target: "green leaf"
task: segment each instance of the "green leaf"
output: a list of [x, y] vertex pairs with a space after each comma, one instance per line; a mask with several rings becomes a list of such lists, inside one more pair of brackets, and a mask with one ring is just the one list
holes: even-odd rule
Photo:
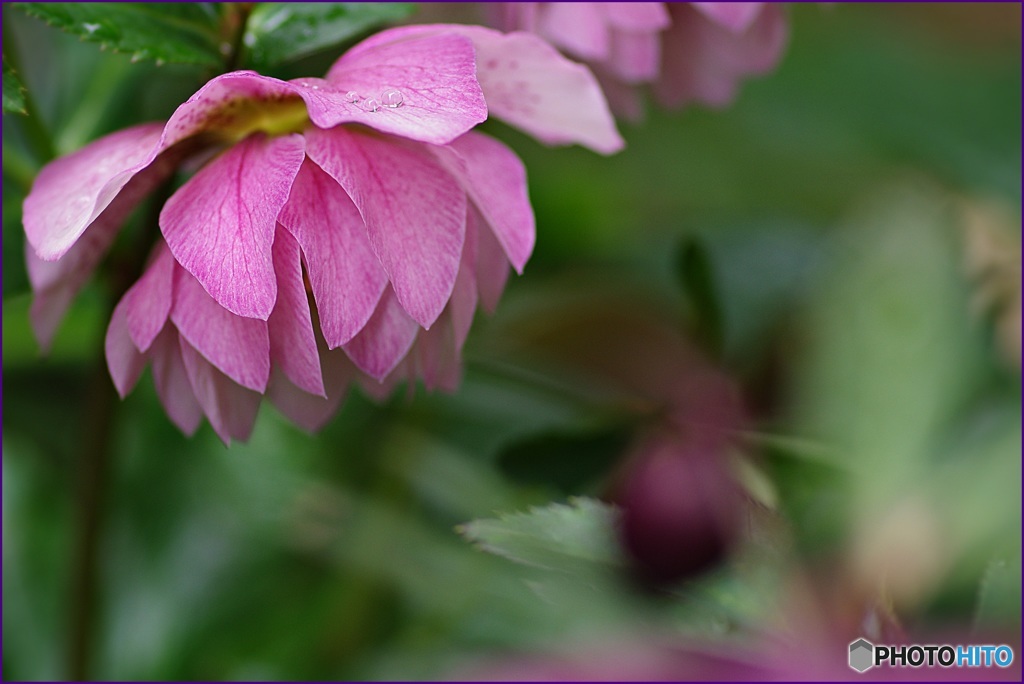
[[800, 402], [804, 425], [836, 447], [835, 457], [852, 468], [859, 514], [865, 513], [900, 497], [907, 487], [931, 471], [940, 437], [968, 393], [977, 353], [969, 319], [968, 295], [949, 196], [924, 180], [897, 181], [865, 204], [836, 235], [831, 251], [832, 258], [817, 284], [807, 329], [815, 331]]
[[250, 61], [258, 68], [277, 65], [339, 44], [379, 25], [399, 20], [409, 15], [417, 7], [412, 3], [260, 3], [250, 15], [243, 43], [250, 49]]
[[118, 52], [131, 54], [134, 61], [149, 59], [157, 61], [215, 66], [220, 64], [223, 58], [220, 51], [219, 12], [214, 3], [16, 3], [17, 7], [59, 29]]
[[983, 633], [994, 628], [1011, 628], [1015, 625], [1019, 628], [1021, 620], [1021, 559], [1019, 546], [1016, 553], [990, 563], [981, 581], [975, 615], [975, 630]]
[[614, 508], [596, 500], [585, 498], [571, 498], [568, 505], [555, 503], [542, 508], [532, 508], [528, 512], [502, 515], [495, 519], [480, 519], [461, 526], [457, 530], [481, 549], [523, 564], [573, 575], [603, 574], [624, 563], [615, 536], [614, 529], [618, 515]]
[[722, 319], [713, 266], [707, 250], [697, 239], [690, 239], [681, 244], [676, 256], [676, 274], [692, 306], [694, 331], [697, 338], [708, 351], [717, 356], [721, 351], [723, 338]]
[[9, 65], [5, 59], [3, 62], [3, 112], [24, 114], [26, 113], [25, 102], [23, 94], [25, 89], [16, 76], [14, 71]]

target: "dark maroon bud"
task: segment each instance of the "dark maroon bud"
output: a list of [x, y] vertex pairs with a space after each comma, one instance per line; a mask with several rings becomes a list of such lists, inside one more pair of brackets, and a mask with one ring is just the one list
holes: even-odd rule
[[725, 559], [738, 536], [744, 499], [728, 470], [723, 452], [712, 453], [685, 443], [676, 436], [662, 434], [647, 439], [638, 446], [633, 457], [634, 465], [623, 486], [620, 501], [623, 513], [620, 533], [623, 545], [632, 561], [636, 577], [646, 584], [661, 586], [694, 577], [715, 567]]

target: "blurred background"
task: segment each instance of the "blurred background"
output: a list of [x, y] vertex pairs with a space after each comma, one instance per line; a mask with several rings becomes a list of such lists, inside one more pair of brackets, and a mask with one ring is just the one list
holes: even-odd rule
[[[192, 439], [182, 436], [165, 418], [148, 375], [107, 421], [93, 397], [113, 392], [100, 362], [110, 306], [101, 279], [79, 296], [48, 355], [41, 354], [29, 328], [21, 204], [42, 159], [23, 117], [3, 115], [3, 677], [8, 680], [68, 677], [70, 661], [97, 679], [409, 679], [472, 676], [656, 677], [741, 676], [722, 654], [759, 651], [771, 639], [820, 644], [820, 659], [845, 677], [847, 643], [858, 636], [932, 643], [1021, 643], [1021, 23], [1020, 4], [792, 5], [790, 46], [776, 73], [747, 81], [727, 110], [648, 111], [644, 122], [619, 124], [628, 148], [608, 159], [578, 148], [550, 149], [494, 121], [483, 128], [508, 143], [525, 161], [539, 233], [535, 255], [491, 317], [479, 313], [467, 344], [463, 386], [452, 396], [411, 387], [380, 403], [355, 390], [320, 435], [306, 435], [265, 404], [250, 442], [226, 449], [206, 423]], [[102, 51], [4, 5], [4, 55], [13, 53], [55, 151], [62, 155], [127, 124], [166, 118], [205, 79], [203, 67], [152, 63]], [[341, 51], [308, 56], [271, 73], [283, 77], [322, 74]], [[580, 670], [574, 654], [596, 650], [624, 670]], [[653, 447], [667, 424], [680, 429], [683, 446]], [[97, 440], [110, 444], [104, 459], [82, 457]], [[662, 475], [648, 476], [661, 454], [675, 451]], [[666, 568], [656, 582], [642, 571]]]

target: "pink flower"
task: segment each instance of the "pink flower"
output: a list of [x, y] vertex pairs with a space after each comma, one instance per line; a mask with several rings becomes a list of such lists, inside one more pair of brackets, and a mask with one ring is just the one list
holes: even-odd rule
[[511, 149], [471, 128], [493, 114], [549, 143], [580, 143], [607, 154], [622, 146], [598, 85], [586, 68], [568, 61], [540, 39], [526, 34], [507, 36], [485, 28], [432, 25], [393, 29], [374, 36], [342, 55], [324, 79], [306, 78], [287, 82], [243, 70], [214, 78], [174, 112], [167, 124], [145, 124], [111, 134], [43, 168], [24, 204], [34, 330], [45, 348], [64, 313], [136, 204], [188, 159], [217, 153], [170, 197], [159, 216], [162, 235], [146, 272], [117, 305], [107, 336], [108, 365], [123, 397], [150, 363], [156, 386], [171, 419], [186, 432], [194, 431], [204, 413], [224, 441], [247, 438], [263, 393], [298, 423], [314, 429], [332, 413], [351, 378], [364, 374], [389, 386], [399, 379], [422, 377], [430, 387], [452, 388], [458, 381], [459, 354], [478, 302], [493, 310], [505, 284], [509, 263], [520, 273], [534, 248], [534, 221], [523, 166]]
[[630, 3], [499, 3], [495, 22], [506, 30], [520, 29], [537, 33], [573, 57], [591, 63], [616, 110], [636, 118], [641, 112], [639, 85], [650, 84], [659, 101], [667, 107], [680, 107], [695, 101], [719, 108], [733, 101], [740, 81], [747, 76], [767, 73], [777, 65], [787, 39], [787, 27], [782, 6], [757, 2]]

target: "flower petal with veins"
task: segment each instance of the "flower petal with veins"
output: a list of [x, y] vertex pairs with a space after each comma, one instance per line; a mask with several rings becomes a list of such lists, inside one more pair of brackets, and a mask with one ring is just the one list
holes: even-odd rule
[[278, 364], [289, 380], [299, 388], [309, 393], [326, 397], [307, 296], [303, 280], [299, 245], [287, 230], [279, 227], [273, 248], [274, 267], [278, 280], [278, 298], [267, 324], [269, 334], [270, 354], [273, 361]]
[[368, 321], [388, 283], [387, 275], [371, 248], [362, 217], [343, 188], [308, 158], [300, 169], [293, 184], [289, 200], [278, 219], [296, 239], [302, 249], [324, 336], [330, 348], [335, 348], [350, 341]]
[[414, 148], [342, 128], [329, 131], [313, 130], [306, 133], [308, 156], [346, 190], [364, 220], [371, 246], [387, 273], [398, 300], [413, 319], [425, 328], [431, 325], [443, 309], [451, 293], [457, 273], [464, 238], [466, 195], [452, 176], [427, 153]]
[[266, 321], [234, 315], [220, 306], [206, 293], [199, 282], [180, 266], [175, 272], [174, 285], [174, 303], [169, 316], [184, 340], [224, 374], [242, 386], [260, 392], [266, 388], [270, 370], [270, 345]]
[[270, 139], [258, 135], [247, 138], [208, 164], [180, 188], [166, 203], [160, 215], [159, 223], [167, 243], [178, 262], [195, 277], [220, 305], [236, 315], [264, 320], [269, 317], [277, 295], [271, 252], [278, 215], [287, 200], [292, 183], [304, 159], [304, 142], [301, 136], [291, 135]]

